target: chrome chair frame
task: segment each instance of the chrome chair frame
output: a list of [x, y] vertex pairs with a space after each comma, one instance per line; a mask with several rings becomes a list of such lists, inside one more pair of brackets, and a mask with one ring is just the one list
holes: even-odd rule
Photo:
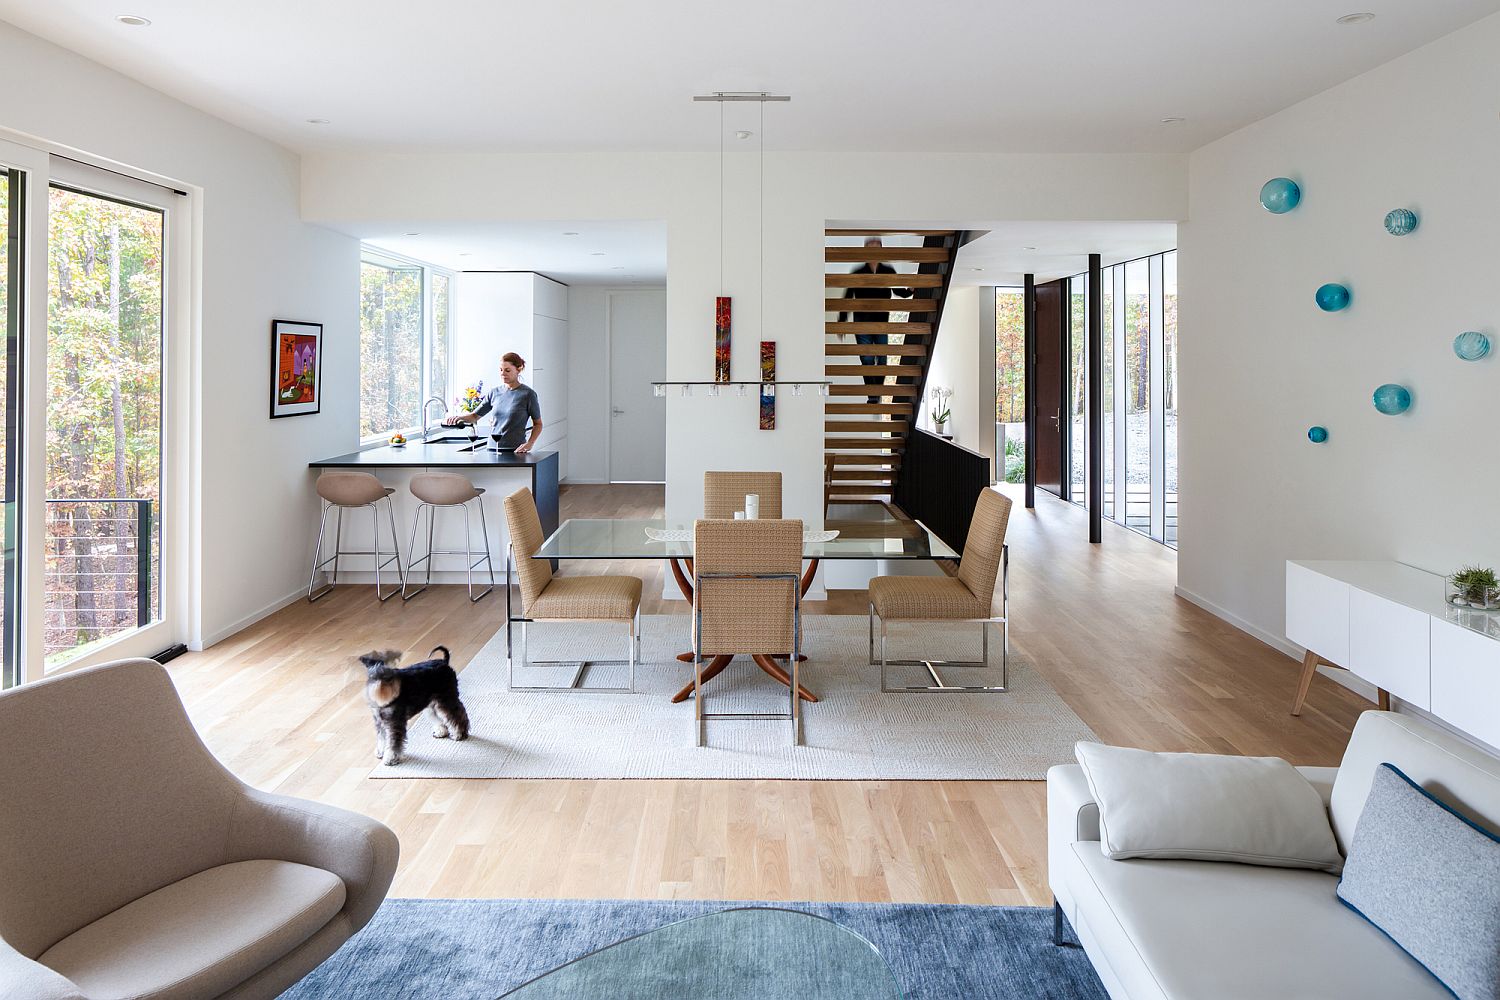
[[[693, 646], [694, 691], [696, 746], [706, 747], [706, 723], [711, 720], [763, 720], [792, 722], [792, 746], [803, 745], [803, 733], [800, 692], [801, 600], [800, 573], [713, 573], [694, 574], [693, 606], [694, 622], [692, 640]], [[705, 697], [702, 684], [703, 660], [701, 644], [702, 611], [700, 600], [704, 580], [784, 580], [790, 582], [793, 598], [793, 642], [789, 659], [791, 682], [789, 689], [790, 707], [787, 713], [709, 713], [704, 710]]]
[[[931, 660], [889, 660], [886, 651], [888, 622], [881, 616], [879, 659], [875, 654], [875, 621], [878, 616], [873, 603], [869, 603], [869, 658], [871, 663], [880, 665], [881, 691], [887, 693], [917, 692], [922, 693], [1004, 693], [1008, 690], [1008, 550], [1008, 545], [1002, 547], [1001, 592], [1002, 611], [999, 616], [980, 618], [897, 619], [897, 623], [932, 624], [980, 624], [982, 659], [977, 661]], [[989, 626], [998, 624], [1001, 628], [1002, 640], [1001, 676], [999, 685], [959, 685], [946, 683], [937, 670], [938, 666], [961, 668], [988, 668]], [[934, 683], [891, 687], [887, 668], [893, 666], [924, 666]]]
[[[383, 602], [403, 591], [406, 584], [406, 573], [401, 561], [398, 536], [394, 519], [394, 506], [388, 494], [369, 504], [348, 505], [325, 502], [320, 522], [320, 527], [309, 584], [307, 598], [310, 603], [320, 599], [335, 588], [340, 556], [373, 556], [376, 594], [379, 601]], [[342, 517], [344, 509], [369, 508], [372, 512], [375, 548], [371, 550], [341, 550]], [[391, 557], [383, 560], [379, 540], [378, 503], [386, 502], [394, 552]], [[331, 557], [320, 561], [321, 551], [329, 511], [338, 508], [334, 541], [335, 551]], [[401, 586], [392, 589], [390, 593], [381, 595], [380, 570], [395, 560]], [[333, 562], [333, 570], [326, 585], [314, 594], [317, 575], [329, 562]]]
[[[528, 647], [527, 626], [535, 623], [594, 622], [619, 623], [620, 619], [587, 619], [579, 618], [557, 619], [536, 619], [514, 613], [513, 596], [513, 546], [508, 545], [506, 560], [506, 610], [507, 692], [587, 693], [592, 694], [634, 694], [636, 665], [640, 658], [641, 628], [641, 609], [638, 605], [631, 624], [628, 645], [628, 657], [624, 659], [563, 660], [531, 661], [527, 654]], [[575, 666], [574, 673], [567, 685], [515, 685], [514, 680], [515, 657], [513, 653], [512, 627], [516, 622], [521, 624], [520, 659], [522, 666]], [[590, 665], [628, 665], [629, 676], [628, 686], [586, 686], [581, 683]]]
[[[478, 503], [484, 545], [483, 556], [474, 560], [471, 544], [471, 527], [467, 502], [456, 504], [436, 504], [421, 500], [414, 511], [413, 526], [408, 548], [407, 579], [403, 581], [402, 594], [403, 601], [407, 601], [426, 590], [431, 584], [433, 555], [464, 555], [466, 559], [467, 589], [470, 602], [476, 603], [492, 592], [496, 585], [489, 543], [486, 518], [481, 497], [473, 497]], [[436, 508], [461, 508], [464, 514], [465, 550], [436, 550], [432, 549]], [[426, 554], [419, 559], [414, 559], [416, 536], [424, 506], [428, 511]], [[473, 570], [481, 563], [487, 564], [490, 583], [486, 589], [475, 596], [473, 584]], [[408, 593], [407, 585], [417, 566], [423, 562], [427, 564], [425, 579], [422, 586]]]

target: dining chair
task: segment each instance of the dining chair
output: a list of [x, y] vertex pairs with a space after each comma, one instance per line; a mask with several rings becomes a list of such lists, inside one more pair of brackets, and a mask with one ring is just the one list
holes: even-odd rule
[[[510, 538], [507, 556], [507, 690], [512, 691], [566, 691], [596, 693], [635, 693], [635, 667], [639, 657], [642, 580], [629, 576], [602, 576], [554, 577], [549, 560], [533, 558], [545, 539], [532, 492], [524, 487], [504, 498], [504, 507]], [[619, 660], [529, 661], [527, 654], [527, 626], [537, 622], [582, 622], [587, 621], [624, 622], [628, 635], [628, 658]], [[568, 685], [515, 685], [514, 676], [515, 657], [512, 653], [512, 625], [521, 624], [520, 665], [577, 665]], [[628, 665], [628, 687], [580, 685], [589, 665]], [[521, 616], [513, 614], [512, 572], [520, 581]]]
[[[770, 720], [791, 722], [793, 746], [802, 743], [799, 654], [801, 647], [800, 575], [803, 535], [802, 520], [760, 519], [749, 521], [704, 519], [694, 522], [693, 659], [696, 744], [706, 745], [706, 723], [711, 720]], [[788, 653], [791, 678], [787, 713], [711, 713], [706, 711], [703, 683], [704, 657], [745, 655], [761, 660]]]
[[744, 472], [708, 471], [704, 475], [704, 518], [709, 519], [733, 519], [736, 512], [743, 510], [746, 494], [759, 495], [759, 519], [780, 519], [782, 515], [782, 476], [780, 472]]
[[[1008, 550], [1005, 539], [1012, 500], [992, 489], [984, 489], [978, 498], [956, 575], [940, 577], [906, 576], [880, 576], [869, 583], [869, 651], [871, 662], [875, 662], [875, 619], [880, 618], [880, 641], [879, 660], [882, 692], [917, 692], [1002, 693], [1007, 691], [1008, 617]], [[980, 623], [982, 656], [980, 661], [894, 660], [887, 659], [887, 630], [889, 623]], [[999, 685], [962, 685], [945, 683], [936, 667], [988, 667], [989, 626], [998, 624], [1002, 631], [1001, 677]], [[888, 678], [888, 666], [924, 666], [934, 683], [891, 687]], [[997, 616], [991, 613], [997, 576], [1001, 586], [1001, 613]]]

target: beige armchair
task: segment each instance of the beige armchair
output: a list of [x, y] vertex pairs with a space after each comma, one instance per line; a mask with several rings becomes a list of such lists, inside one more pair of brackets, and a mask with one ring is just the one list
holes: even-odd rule
[[[695, 523], [693, 637], [695, 722], [697, 746], [706, 745], [706, 721], [716, 719], [764, 719], [790, 721], [794, 746], [802, 742], [799, 657], [801, 635], [800, 576], [803, 528], [801, 520], [756, 520], [752, 521], [700, 520]], [[789, 710], [785, 713], [708, 713], [705, 708], [703, 657], [750, 654], [768, 672], [775, 674], [770, 658], [781, 653], [790, 656]]]
[[[978, 499], [955, 577], [878, 576], [869, 583], [869, 652], [871, 661], [881, 665], [881, 691], [958, 692], [999, 693], [1007, 691], [1008, 618], [1008, 555], [1005, 538], [1012, 500], [992, 489], [983, 490]], [[890, 660], [886, 657], [887, 627], [890, 622], [980, 623], [982, 655], [980, 661]], [[945, 683], [936, 667], [988, 667], [989, 626], [998, 624], [1002, 631], [1001, 677], [999, 685], [958, 685]], [[933, 683], [891, 687], [888, 678], [889, 665], [924, 666]], [[1001, 614], [992, 614], [997, 577], [1001, 585]], [[875, 650], [875, 619], [880, 619], [880, 645], [878, 662]]]
[[[566, 691], [596, 693], [634, 693], [636, 664], [639, 657], [641, 579], [629, 576], [554, 577], [549, 560], [532, 558], [545, 540], [532, 491], [523, 487], [505, 498], [504, 507], [510, 538], [510, 552], [507, 559], [507, 688], [511, 691]], [[527, 626], [533, 622], [556, 622], [604, 621], [624, 623], [627, 634], [627, 659], [564, 661], [575, 669], [569, 685], [516, 685], [514, 678], [515, 657], [512, 653], [511, 630], [513, 623], [521, 624], [521, 665], [556, 665], [560, 662], [528, 660]], [[588, 667], [597, 664], [628, 664], [628, 686], [581, 686]], [[512, 570], [519, 579], [522, 615], [514, 615], [511, 581]]]
[[165, 670], [153, 661], [136, 659], [85, 669], [0, 693], [0, 958], [0, 1000], [193, 1000], [216, 997], [250, 1000], [274, 998], [320, 964], [370, 919], [384, 898], [395, 872], [399, 849], [395, 833], [376, 821], [346, 810], [250, 789], [225, 769], [200, 741]]

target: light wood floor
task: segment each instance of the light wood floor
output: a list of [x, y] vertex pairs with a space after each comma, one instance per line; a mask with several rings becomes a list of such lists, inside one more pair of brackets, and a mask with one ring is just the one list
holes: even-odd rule
[[[205, 652], [181, 657], [169, 666], [209, 747], [246, 780], [265, 789], [321, 800], [376, 816], [399, 832], [404, 852], [393, 895], [452, 897], [613, 897], [1047, 904], [1043, 782], [916, 782], [505, 780], [369, 780], [372, 735], [353, 654], [388, 645], [421, 652], [442, 641], [463, 664], [502, 626], [505, 602], [498, 594], [471, 608], [459, 587], [436, 588], [409, 603], [377, 604], [367, 585], [336, 592], [316, 604], [298, 603]], [[1157, 749], [1281, 755], [1299, 764], [1336, 764], [1358, 711], [1370, 706], [1343, 688], [1319, 680], [1300, 719], [1287, 715], [1299, 664], [1173, 595], [1175, 553], [1108, 523], [1103, 546], [1087, 546], [1083, 511], [1041, 494], [1035, 513], [1016, 505], [1010, 522], [1012, 639], [1102, 740]], [[660, 509], [660, 487], [578, 487], [563, 490], [563, 516], [652, 516]], [[686, 612], [686, 603], [661, 601], [661, 564], [623, 563], [589, 572], [634, 572], [646, 579], [647, 613]], [[806, 608], [811, 612], [864, 614], [864, 592], [844, 592]]]

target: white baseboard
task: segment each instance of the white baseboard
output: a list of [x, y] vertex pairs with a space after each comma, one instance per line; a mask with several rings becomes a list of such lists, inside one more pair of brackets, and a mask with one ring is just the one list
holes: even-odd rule
[[1294, 659], [1301, 660], [1305, 651], [1291, 643], [1283, 637], [1272, 634], [1254, 625], [1248, 621], [1204, 598], [1179, 586], [1174, 586], [1175, 595], [1201, 608], [1209, 613]]
[[[1175, 594], [1299, 662], [1304, 658], [1305, 650], [1283, 638], [1272, 635], [1209, 601], [1180, 587], [1174, 587]], [[1432, 724], [1488, 753], [1500, 755], [1500, 750], [1456, 728], [1442, 719], [1393, 695], [1391, 701], [1393, 711], [1414, 716]], [[1378, 702], [1378, 688], [1348, 670], [1319, 665], [1319, 675], [1355, 693], [1374, 704]]]
[[299, 586], [296, 590], [285, 596], [274, 601], [260, 609], [230, 625], [211, 634], [189, 642], [187, 647], [192, 651], [202, 651], [232, 636], [305, 597], [307, 592], [305, 586]]

